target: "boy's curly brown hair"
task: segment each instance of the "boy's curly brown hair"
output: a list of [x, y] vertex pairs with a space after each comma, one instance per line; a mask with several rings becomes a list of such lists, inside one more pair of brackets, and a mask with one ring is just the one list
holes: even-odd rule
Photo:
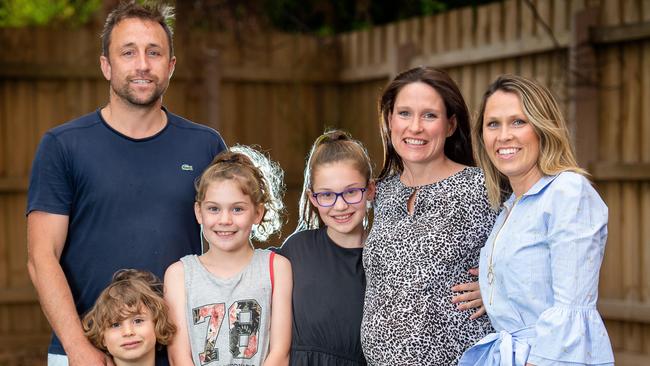
[[123, 269], [115, 273], [110, 284], [100, 295], [93, 306], [83, 317], [82, 324], [86, 337], [98, 348], [106, 352], [107, 350], [103, 343], [104, 333], [110, 325], [142, 312], [143, 308], [148, 310], [154, 323], [154, 327], [157, 343], [161, 345], [168, 345], [176, 331], [176, 327], [171, 321], [168, 315], [168, 308], [162, 296], [162, 282], [153, 274], [147, 271], [132, 269]]

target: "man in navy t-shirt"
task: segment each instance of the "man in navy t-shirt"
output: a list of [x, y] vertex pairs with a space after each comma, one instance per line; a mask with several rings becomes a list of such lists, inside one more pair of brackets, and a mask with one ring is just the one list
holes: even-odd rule
[[[221, 136], [212, 129], [195, 124], [169, 112], [162, 105], [162, 96], [168, 86], [175, 64], [171, 31], [167, 24], [171, 8], [163, 6], [144, 6], [124, 2], [108, 16], [102, 35], [101, 71], [110, 84], [109, 102], [105, 107], [48, 131], [41, 141], [33, 163], [28, 194], [27, 218], [29, 259], [28, 269], [43, 309], [55, 333], [48, 351], [49, 365], [93, 366], [110, 364], [103, 353], [91, 345], [84, 336], [79, 317], [90, 308], [115, 271], [122, 268], [135, 268], [149, 270], [161, 278], [167, 266], [187, 254], [200, 252], [199, 229], [193, 214], [194, 181], [215, 155], [226, 148]], [[165, 355], [156, 357], [159, 365], [167, 363]]]

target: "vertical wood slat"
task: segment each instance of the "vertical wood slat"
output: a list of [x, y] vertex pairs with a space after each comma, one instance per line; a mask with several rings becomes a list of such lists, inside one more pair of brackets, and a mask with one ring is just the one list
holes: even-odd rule
[[552, 30], [555, 34], [559, 34], [565, 31], [570, 29], [570, 21], [572, 13], [569, 8], [571, 1], [554, 0], [552, 3]]
[[[607, 204], [609, 209], [608, 236], [608, 240], [603, 268], [610, 275], [601, 277], [601, 288], [603, 288], [603, 297], [614, 298], [622, 298], [624, 291], [621, 285], [623, 281], [623, 277], [619, 269], [623, 267], [622, 258], [621, 227], [622, 205], [621, 184], [617, 182], [612, 182], [605, 185], [605, 193], [603, 198]], [[613, 322], [608, 331], [613, 344], [625, 349], [625, 340], [624, 331], [625, 323], [619, 322]]]
[[397, 30], [396, 26], [393, 22], [385, 27], [385, 33], [386, 37], [384, 50], [386, 63], [393, 74], [394, 77], [400, 70], [398, 70], [398, 56], [396, 50], [398, 50]]
[[[466, 99], [471, 116], [475, 116], [475, 113], [477, 113], [477, 106], [476, 95], [477, 95], [474, 91], [475, 86], [473, 82], [474, 76], [474, 67], [467, 65], [461, 67], [460, 74], [461, 74], [459, 87], [461, 91]], [[486, 85], [484, 88], [488, 87]]]
[[635, 45], [629, 45], [624, 47], [622, 68], [623, 72], [623, 86], [624, 88], [622, 98], [623, 110], [622, 139], [621, 143], [622, 147], [622, 155], [621, 157], [623, 162], [632, 163], [639, 161], [640, 149], [641, 141], [639, 140], [641, 128], [642, 127], [639, 123], [640, 117], [641, 100], [639, 98], [641, 90], [640, 89], [641, 71], [639, 67], [640, 59], [640, 48]]
[[354, 67], [359, 67], [360, 65], [360, 60], [359, 53], [360, 51], [358, 46], [359, 40], [359, 32], [349, 33], [349, 40], [350, 44], [349, 48], [350, 58], [350, 64]]
[[[6, 151], [11, 153], [11, 161], [5, 168], [6, 175], [14, 177], [24, 176], [28, 170], [31, 159], [32, 152], [27, 150], [31, 144], [33, 123], [36, 119], [34, 115], [36, 111], [34, 104], [35, 101], [33, 95], [34, 87], [28, 83], [24, 82], [16, 82], [10, 93], [7, 94], [8, 118], [5, 130], [9, 138], [5, 147]], [[15, 123], [15, 121], [22, 121], [22, 123]]]
[[504, 16], [503, 9], [503, 2], [497, 2], [487, 6], [488, 11], [489, 23], [489, 43], [493, 44], [496, 43], [502, 42], [503, 38], [503, 21], [509, 17]]
[[360, 33], [359, 43], [360, 61], [359, 59], [360, 64], [367, 67], [370, 63], [371, 55], [369, 30], [365, 30]]
[[[456, 31], [459, 35], [459, 41], [458, 48], [469, 48], [473, 47], [480, 38], [477, 37], [475, 32], [477, 24], [475, 23], [474, 10], [475, 9], [468, 7], [457, 10], [460, 18], [458, 23], [452, 23], [456, 29]], [[483, 32], [480, 37], [483, 37], [485, 33]], [[484, 9], [483, 7], [480, 9]]]
[[[623, 102], [622, 151], [621, 157], [623, 162], [638, 162], [639, 150], [639, 104], [640, 81], [639, 68], [639, 47], [635, 45], [624, 45], [623, 50], [623, 60], [622, 64], [623, 70]], [[641, 275], [640, 270], [644, 264], [639, 260], [641, 256], [640, 227], [639, 217], [641, 213], [640, 202], [640, 193], [638, 184], [628, 183], [623, 186], [623, 197], [625, 209], [623, 236], [625, 271], [626, 299], [640, 300]], [[643, 340], [642, 325], [630, 324], [626, 333], [626, 349], [635, 352], [641, 352], [643, 348]], [[624, 24], [637, 23], [640, 19], [640, 10], [636, 1], [623, 1], [622, 17]]]
[[459, 24], [463, 20], [459, 10], [453, 10], [446, 13], [446, 20], [447, 28], [446, 36], [447, 40], [446, 45], [446, 50], [455, 50], [459, 48], [461, 44], [460, 37], [461, 37]]
[[[646, 40], [641, 46], [641, 71], [640, 94], [639, 98], [641, 107], [640, 118], [642, 125], [639, 133], [642, 143], [641, 142], [640, 160], [643, 162], [650, 162], [650, 106], [647, 102], [650, 98], [650, 41]], [[641, 297], [643, 302], [650, 303], [650, 265], [650, 244], [650, 225], [641, 225], [641, 249], [642, 253], [641, 282]], [[640, 222], [645, 223], [650, 222], [650, 182], [645, 182], [641, 184], [641, 194], [640, 198], [641, 212]], [[642, 8], [640, 12], [642, 21], [646, 22], [650, 21], [650, 0], [644, 0], [640, 3]], [[644, 342], [643, 346], [645, 353], [650, 353], [650, 326], [646, 326], [644, 334]]]
[[[496, 60], [489, 63], [489, 69], [487, 79], [488, 84], [489, 84], [495, 80], [499, 76], [505, 73], [505, 69], [503, 60]], [[480, 100], [476, 102], [480, 104]], [[486, 86], [485, 90], [486, 88], [487, 90], [487, 84]], [[482, 93], [479, 95], [482, 96]]]
[[[599, 147], [600, 160], [609, 161], [619, 161], [618, 143], [618, 137], [620, 121], [618, 102], [620, 98], [620, 90], [618, 86], [620, 78], [620, 70], [617, 49], [612, 47], [601, 52], [602, 61], [601, 68], [600, 115], [599, 123], [601, 132]], [[621, 237], [622, 197], [620, 183], [608, 183], [606, 201], [610, 211], [608, 247], [606, 251], [606, 257], [610, 275], [602, 278], [604, 289], [609, 289], [610, 295], [620, 299], [625, 291], [623, 287], [624, 275], [615, 268], [622, 268], [622, 248]], [[612, 1], [604, 1], [601, 5], [601, 24], [614, 25], [619, 23], [618, 3]], [[625, 323], [617, 322], [608, 330], [611, 334], [612, 342], [622, 349], [629, 347], [625, 340], [629, 332]]]
[[[528, 1], [520, 0], [519, 8], [520, 12], [519, 14], [521, 27], [520, 32], [521, 37], [531, 36], [535, 34], [536, 22], [533, 12], [530, 5], [529, 6]], [[533, 6], [535, 6], [535, 0], [530, 0]]]
[[371, 30], [373, 45], [373, 64], [379, 64], [385, 62], [385, 52], [383, 48], [384, 46], [384, 38], [385, 30], [384, 26], [379, 28], [374, 28]]
[[448, 49], [448, 41], [449, 37], [447, 33], [447, 30], [449, 22], [449, 17], [448, 13], [444, 13], [435, 16], [435, 46], [433, 50], [435, 52], [442, 53]]
[[629, 24], [638, 23], [641, 19], [642, 11], [639, 0], [625, 0], [621, 2], [622, 12], [623, 24]]
[[397, 46], [402, 45], [410, 41], [410, 34], [409, 23], [405, 21], [401, 21], [396, 24], [396, 34]]
[[519, 59], [519, 68], [518, 73], [521, 75], [525, 77], [534, 78], [534, 58], [531, 56], [524, 56]]
[[478, 111], [480, 101], [482, 96], [491, 80], [488, 79], [488, 75], [489, 65], [483, 64], [478, 65], [474, 66], [474, 74], [473, 93], [470, 101], [469, 102], [470, 108], [476, 111]]
[[475, 9], [475, 20], [476, 18], [474, 29], [470, 28], [467, 29], [467, 33], [472, 32], [474, 36], [468, 38], [474, 40], [473, 44], [464, 44], [463, 47], [464, 48], [472, 47], [474, 45], [478, 46], [485, 45], [489, 44], [492, 40], [490, 39], [491, 29], [491, 22], [498, 22], [498, 18], [493, 20], [490, 16], [491, 15], [490, 8], [486, 6]]
[[536, 6], [536, 10], [538, 14], [539, 18], [535, 22], [535, 28], [534, 33], [537, 37], [541, 39], [550, 37], [549, 32], [549, 27], [552, 32], [554, 25], [552, 21], [553, 19], [551, 15], [551, 0], [537, 0]]
[[[9, 234], [8, 219], [9, 215], [8, 204], [8, 197], [5, 195], [0, 195], [0, 287], [8, 287], [10, 282], [9, 265]], [[0, 329], [0, 333], [4, 331], [4, 329]]]
[[423, 19], [422, 28], [422, 43], [421, 52], [424, 54], [430, 54], [434, 52], [435, 34], [435, 19], [437, 18], [432, 17], [428, 17]]
[[8, 204], [4, 211], [7, 215], [5, 217], [6, 223], [6, 254], [9, 262], [6, 268], [8, 272], [8, 287], [25, 287], [30, 285], [30, 281], [26, 269], [27, 258], [26, 241], [26, 222], [24, 214], [26, 200], [24, 194], [9, 196], [4, 202]]
[[594, 121], [598, 121], [597, 101], [599, 96], [598, 86], [596, 85], [597, 65], [596, 51], [589, 41], [589, 30], [597, 21], [597, 13], [594, 9], [578, 10], [572, 17], [571, 40], [568, 58], [569, 80], [570, 85], [569, 96], [570, 100], [568, 118], [569, 127], [574, 144], [575, 143], [578, 162], [583, 167], [589, 169], [591, 164], [598, 160], [598, 146], [590, 142], [599, 140], [599, 122], [594, 127]]
[[[640, 270], [640, 300], [644, 303], [650, 303], [650, 266], [646, 265], [650, 262], [650, 246], [647, 244], [650, 243], [650, 225], [640, 225], [639, 241], [640, 247], [640, 256], [639, 260], [641, 263]], [[641, 182], [639, 191], [640, 195], [636, 198], [639, 200], [640, 212], [639, 222], [644, 223], [650, 222], [650, 182]], [[650, 353], [650, 325], [645, 324], [643, 332], [642, 345], [642, 349], [645, 354]], [[648, 150], [647, 143], [645, 149]], [[650, 120], [646, 120], [647, 124]]]
[[506, 0], [504, 3], [503, 13], [504, 15], [504, 28], [503, 37], [505, 41], [513, 40], [520, 36], [521, 18], [519, 8], [520, 4], [518, 0]]
[[[9, 107], [7, 103], [8, 95], [11, 91], [10, 86], [11, 83], [7, 82], [7, 83], [0, 84], [0, 177], [4, 177], [7, 175], [6, 172], [7, 165], [9, 164], [8, 157], [9, 156], [8, 151], [6, 151], [8, 136], [7, 132], [5, 127], [10, 119], [10, 116], [8, 110]], [[0, 41], [2, 40], [0, 37]]]

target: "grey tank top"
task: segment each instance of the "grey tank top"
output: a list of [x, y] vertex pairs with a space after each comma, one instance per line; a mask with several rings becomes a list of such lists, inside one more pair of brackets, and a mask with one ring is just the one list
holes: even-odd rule
[[216, 277], [203, 266], [196, 255], [189, 255], [181, 258], [184, 269], [188, 331], [192, 356], [195, 366], [220, 366], [261, 365], [267, 356], [269, 343], [272, 290], [271, 267], [272, 253], [268, 250], [256, 249], [250, 262], [241, 272], [230, 278], [224, 279]]

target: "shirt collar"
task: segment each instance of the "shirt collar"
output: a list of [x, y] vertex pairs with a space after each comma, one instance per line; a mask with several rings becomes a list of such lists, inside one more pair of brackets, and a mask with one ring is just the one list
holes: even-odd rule
[[[539, 193], [555, 179], [556, 179], [558, 175], [546, 175], [539, 179], [527, 192], [522, 195], [525, 196], [530, 196], [535, 195]], [[509, 207], [514, 203], [515, 197], [514, 192], [507, 200], [504, 204]]]

